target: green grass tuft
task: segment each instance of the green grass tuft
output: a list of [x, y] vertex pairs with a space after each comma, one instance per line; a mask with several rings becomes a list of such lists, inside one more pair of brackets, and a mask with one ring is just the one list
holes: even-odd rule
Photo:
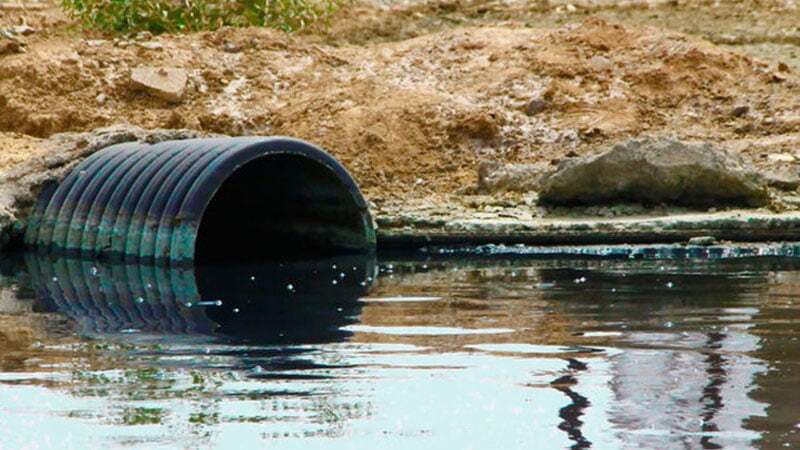
[[136, 0], [62, 0], [63, 9], [72, 17], [79, 20], [86, 28], [109, 33], [131, 33], [147, 31], [155, 34], [213, 30], [223, 26], [262, 26], [275, 28], [290, 32], [302, 29], [311, 24], [324, 19], [341, 6], [344, 0]]

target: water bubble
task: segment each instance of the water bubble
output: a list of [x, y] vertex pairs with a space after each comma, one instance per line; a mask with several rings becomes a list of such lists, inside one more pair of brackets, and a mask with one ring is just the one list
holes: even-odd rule
[[58, 278], [56, 277], [52, 277], [52, 281], [55, 282], [59, 281], [58, 280]]
[[191, 302], [186, 302], [185, 305], [186, 307], [191, 308], [193, 305], [193, 303]]
[[287, 283], [287, 290], [291, 292], [294, 292], [295, 290], [295, 288], [293, 284], [289, 283], [288, 285]]
[[99, 272], [98, 268], [93, 266], [90, 270], [91, 275], [96, 276], [97, 276]]
[[365, 281], [361, 281], [360, 284], [362, 286], [366, 286], [367, 282]]
[[357, 267], [355, 266], [353, 266], [352, 269], [354, 272], [357, 271]]
[[334, 279], [333, 281], [332, 279], [332, 284], [335, 285], [339, 284], [338, 283], [338, 280]]
[[250, 279], [251, 281], [255, 281], [255, 276], [251, 276]]
[[137, 303], [144, 303], [144, 299], [143, 297], [139, 297], [136, 299]]
[[423, 264], [422, 268], [424, 269], [428, 269], [428, 265], [427, 264]]
[[511, 273], [511, 277], [516, 277], [517, 275], [517, 273], [513, 271]]
[[239, 313], [240, 311], [240, 309], [238, 308], [234, 308], [233, 311], [235, 313]]
[[345, 278], [346, 274], [343, 272], [341, 273], [340, 274], [340, 278]]
[[667, 288], [673, 288], [674, 286], [675, 285], [671, 282], [667, 282], [666, 285]]
[[259, 366], [261, 365], [255, 365], [251, 370], [252, 373], [257, 374], [263, 373], [264, 371], [263, 367]]
[[612, 288], [611, 292], [614, 293], [618, 292], [617, 291], [617, 290], [616, 288]]
[[337, 269], [337, 265], [335, 264], [333, 264], [332, 267], [332, 269]]
[[674, 326], [673, 322], [669, 321], [668, 320], [665, 324], [664, 322], [664, 327], [668, 328], [672, 328]]
[[338, 312], [342, 312], [343, 310], [344, 309], [340, 307], [338, 308], [337, 309]]
[[373, 280], [374, 279], [370, 276], [368, 276], [367, 279], [368, 282], [372, 282]]

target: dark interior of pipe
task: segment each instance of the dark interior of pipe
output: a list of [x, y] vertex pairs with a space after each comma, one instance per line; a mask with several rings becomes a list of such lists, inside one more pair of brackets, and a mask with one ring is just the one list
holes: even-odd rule
[[213, 198], [203, 215], [195, 247], [195, 259], [199, 263], [226, 260], [274, 260], [351, 253], [364, 250], [368, 247], [363, 215], [352, 194], [331, 169], [312, 159], [300, 155], [279, 154], [263, 156], [243, 166], [225, 181]]

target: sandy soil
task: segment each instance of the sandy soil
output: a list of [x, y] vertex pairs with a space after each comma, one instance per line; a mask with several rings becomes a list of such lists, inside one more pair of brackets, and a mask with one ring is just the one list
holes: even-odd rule
[[[148, 127], [189, 128], [228, 134], [294, 135], [322, 145], [347, 166], [378, 210], [429, 201], [470, 205], [458, 196], [476, 184], [478, 162], [488, 160], [554, 164], [566, 157], [588, 154], [614, 142], [640, 134], [666, 135], [720, 142], [764, 167], [786, 166], [794, 170], [800, 127], [799, 28], [800, 11], [792, 1], [549, 2], [436, 1], [385, 4], [361, 2], [335, 16], [329, 24], [292, 36], [266, 29], [244, 29], [138, 39], [114, 38], [82, 32], [56, 8], [36, 3], [29, 9], [0, 8], [0, 29], [24, 23], [37, 31], [21, 38], [27, 51], [0, 55], [0, 168], [36, 152], [36, 140], [63, 131], [80, 131], [122, 122]], [[179, 104], [169, 103], [135, 89], [130, 80], [130, 69], [145, 66], [182, 68], [189, 74], [189, 88]], [[509, 207], [530, 203], [523, 197], [510, 197]]]

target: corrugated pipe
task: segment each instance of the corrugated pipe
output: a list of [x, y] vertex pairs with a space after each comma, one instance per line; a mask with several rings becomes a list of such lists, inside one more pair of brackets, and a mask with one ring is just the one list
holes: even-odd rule
[[365, 201], [353, 179], [336, 159], [314, 145], [293, 138], [269, 137], [265, 138], [228, 138], [169, 141], [156, 144], [128, 143], [111, 146], [92, 155], [75, 167], [57, 187], [43, 192], [29, 222], [25, 238], [26, 246], [43, 252], [88, 257], [109, 257], [117, 260], [179, 264], [186, 262], [368, 252], [375, 248], [375, 230]]

